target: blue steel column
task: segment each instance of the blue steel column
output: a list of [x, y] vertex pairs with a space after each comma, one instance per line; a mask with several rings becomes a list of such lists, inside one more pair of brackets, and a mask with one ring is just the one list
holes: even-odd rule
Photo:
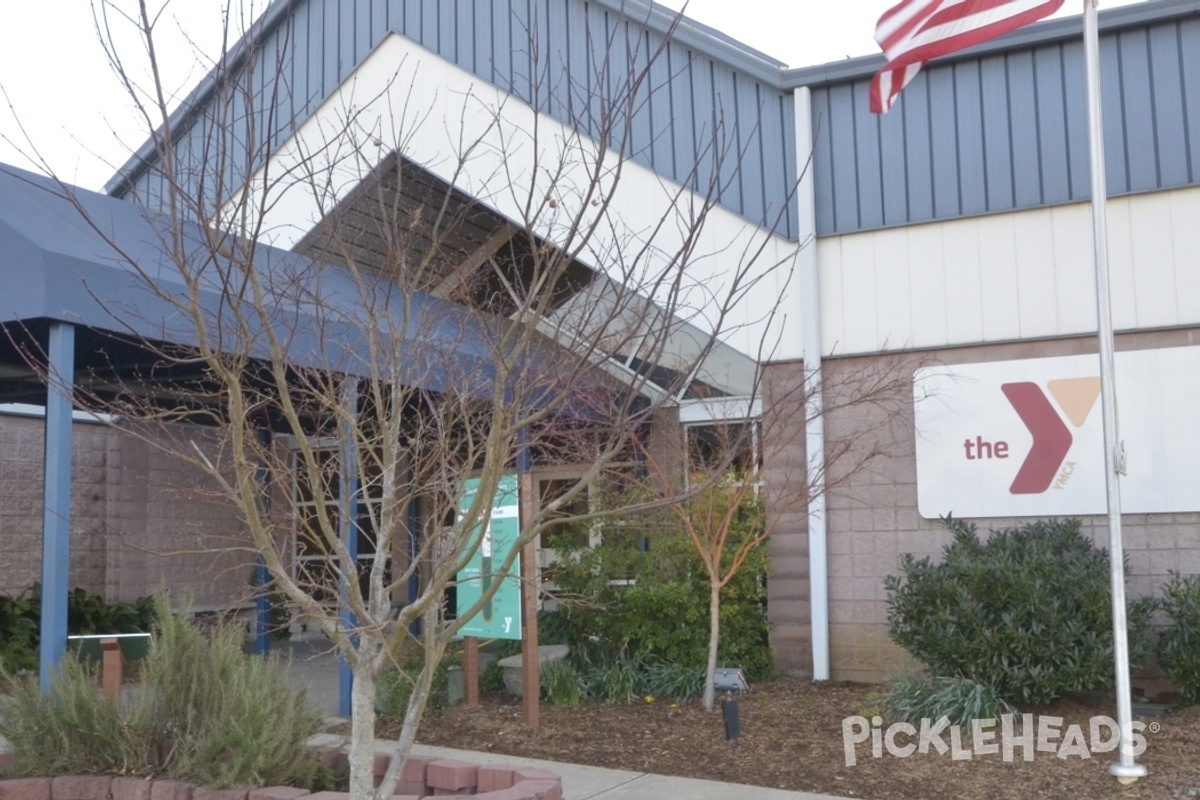
[[[341, 619], [340, 623], [343, 630], [351, 630], [356, 627], [357, 622], [349, 604], [349, 591], [359, 591], [358, 579], [358, 540], [356, 524], [357, 512], [358, 473], [354, 439], [354, 425], [348, 421], [341, 424], [342, 448], [340, 464], [339, 509], [339, 537], [345, 545], [350, 557], [349, 574], [343, 568], [340, 580], [342, 599]], [[353, 673], [343, 654], [339, 650], [339, 714], [348, 718], [352, 712]], [[357, 422], [357, 387], [352, 379], [348, 379], [345, 400], [347, 411]]]
[[45, 417], [44, 464], [44, 499], [40, 651], [39, 656], [39, 685], [43, 692], [49, 689], [53, 674], [65, 651], [67, 632], [67, 601], [69, 589], [71, 479], [72, 447], [72, 397], [74, 386], [75, 329], [71, 324], [53, 323], [50, 328], [47, 352], [49, 376]]

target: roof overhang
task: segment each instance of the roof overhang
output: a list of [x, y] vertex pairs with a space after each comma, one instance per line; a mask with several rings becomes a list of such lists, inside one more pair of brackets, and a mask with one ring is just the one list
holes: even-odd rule
[[400, 341], [401, 352], [391, 363], [404, 365], [405, 374], [390, 376], [401, 383], [436, 390], [483, 390], [494, 377], [495, 342], [505, 323], [419, 291], [402, 296], [382, 277], [371, 285], [342, 266], [318, 263], [304, 255], [255, 244], [252, 259], [269, 297], [276, 298], [266, 317], [246, 313], [253, 327], [232, 333], [226, 326], [232, 304], [240, 302], [228, 279], [239, 271], [213, 253], [236, 250], [239, 242], [203, 227], [182, 222], [174, 230], [166, 218], [149, 214], [135, 205], [10, 167], [0, 167], [0, 248], [7, 289], [0, 301], [0, 324], [10, 331], [33, 330], [51, 321], [71, 323], [115, 342], [151, 342], [159, 346], [194, 348], [200, 344], [196, 323], [174, 301], [188, 302], [190, 289], [183, 279], [177, 261], [182, 258], [200, 275], [193, 294], [208, 321], [209, 344], [219, 350], [234, 341], [237, 352], [253, 359], [268, 359], [281, 348], [268, 346], [266, 333], [276, 333], [290, 367], [367, 376], [380, 368], [369, 357], [370, 324]]
[[[239, 205], [268, 209], [256, 224], [276, 247], [304, 248], [329, 239], [320, 229], [332, 219], [365, 219], [377, 193], [363, 190], [388, 164], [423, 175], [415, 184], [440, 184], [442, 195], [477, 207], [475, 230], [454, 231], [451, 249], [459, 260], [487, 247], [492, 236], [507, 226], [571, 256], [575, 262], [613, 285], [651, 287], [644, 300], [669, 309], [682, 346], [662, 355], [684, 365], [698, 346], [719, 354], [695, 377], [727, 394], [751, 394], [758, 362], [790, 357], [798, 341], [799, 309], [790, 280], [798, 244], [776, 236], [711, 201], [611, 151], [403, 37], [392, 35], [379, 44], [337, 91], [313, 113], [248, 182], [251, 196], [235, 195], [221, 216]], [[291, 183], [273, 183], [269, 203], [260, 195], [266, 176], [287, 176]], [[624, 367], [639, 371], [637, 351], [617, 354]], [[567, 345], [552, 321], [546, 332]], [[437, 269], [439, 277], [454, 273], [453, 263]], [[655, 280], [674, 271], [679, 282]], [[593, 280], [589, 290], [603, 295]]]

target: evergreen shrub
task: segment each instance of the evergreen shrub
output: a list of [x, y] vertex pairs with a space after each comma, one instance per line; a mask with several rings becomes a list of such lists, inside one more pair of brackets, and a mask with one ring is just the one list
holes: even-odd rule
[[[885, 579], [891, 637], [939, 678], [965, 678], [994, 688], [1001, 699], [1024, 704], [1043, 705], [1061, 696], [1111, 687], [1113, 655], [1109, 555], [1081, 533], [1079, 520], [1046, 520], [996, 532], [981, 541], [974, 526], [948, 517], [945, 521], [954, 536], [940, 563], [904, 555], [900, 575]], [[1155, 601], [1143, 598], [1128, 604], [1128, 629], [1131, 665], [1141, 664], [1148, 652], [1146, 636]]]
[[102, 699], [97, 672], [67, 654], [49, 692], [40, 692], [35, 679], [14, 680], [12, 697], [0, 700], [0, 734], [11, 743], [16, 773], [27, 775], [110, 773], [145, 776], [163, 776], [216, 788], [244, 785], [304, 784], [320, 772], [318, 759], [304, 745], [319, 727], [320, 716], [292, 686], [285, 665], [276, 658], [266, 660], [244, 654], [242, 628], [225, 624], [203, 631], [186, 620], [186, 610], [172, 615], [165, 595], [155, 600], [156, 620], [149, 654], [143, 663], [141, 691], [115, 708]]
[[1162, 632], [1157, 645], [1158, 660], [1163, 672], [1179, 690], [1179, 704], [1186, 705], [1200, 703], [1200, 576], [1185, 576], [1172, 571], [1170, 580], [1163, 588], [1162, 608], [1173, 623], [1171, 627]]

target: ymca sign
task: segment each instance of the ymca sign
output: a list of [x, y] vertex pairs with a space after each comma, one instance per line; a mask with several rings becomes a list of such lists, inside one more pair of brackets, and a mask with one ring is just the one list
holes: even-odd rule
[[[1103, 435], [1098, 355], [1051, 358], [935, 367], [918, 371], [914, 377], [918, 505], [921, 515], [931, 519], [951, 513], [959, 517], [1053, 516], [1103, 514], [1106, 510]], [[1116, 384], [1120, 435], [1125, 444], [1127, 473], [1121, 480], [1122, 507], [1126, 513], [1200, 512], [1200, 492], [1196, 491], [1200, 465], [1200, 346], [1116, 353]]]
[[[456, 635], [462, 637], [522, 639], [520, 564], [520, 554], [516, 558], [510, 570], [501, 573], [500, 568], [518, 540], [520, 533], [518, 479], [516, 475], [501, 476], [491, 504], [491, 513], [473, 533], [475, 546], [470, 559], [457, 576], [456, 613], [461, 619], [497, 581], [499, 586], [490, 600], [484, 603], [480, 611], [463, 623]], [[466, 481], [459, 502], [460, 514], [469, 510], [479, 489], [480, 479], [473, 478]]]

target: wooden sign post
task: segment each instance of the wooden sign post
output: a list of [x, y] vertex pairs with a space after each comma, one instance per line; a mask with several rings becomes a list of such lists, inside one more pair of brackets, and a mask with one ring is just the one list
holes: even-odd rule
[[[522, 630], [522, 671], [523, 721], [528, 727], [537, 728], [540, 722], [540, 662], [538, 650], [537, 606], [539, 577], [536, 556], [536, 542], [530, 541], [524, 545], [521, 556], [521, 580], [523, 625]], [[532, 476], [527, 471], [520, 475], [519, 496], [523, 524], [533, 516], [535, 496]]]

